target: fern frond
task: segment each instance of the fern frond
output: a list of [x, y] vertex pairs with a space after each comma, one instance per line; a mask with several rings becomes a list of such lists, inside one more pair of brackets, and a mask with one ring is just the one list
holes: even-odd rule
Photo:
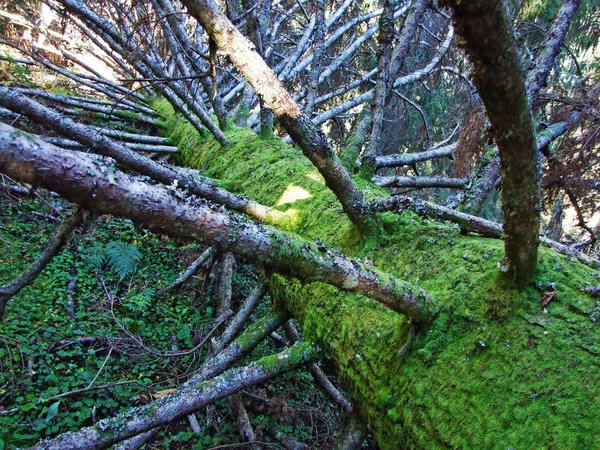
[[115, 273], [120, 280], [134, 273], [137, 269], [137, 265], [141, 259], [142, 256], [135, 245], [114, 241], [107, 244], [106, 249], [107, 262], [109, 266]]
[[131, 310], [135, 312], [146, 312], [151, 304], [155, 294], [155, 290], [151, 288], [144, 288], [141, 292], [127, 297], [126, 299], [125, 306]]
[[106, 262], [106, 253], [105, 248], [100, 244], [96, 243], [88, 248], [83, 249], [81, 253], [84, 261], [91, 269], [96, 271], [100, 271]]

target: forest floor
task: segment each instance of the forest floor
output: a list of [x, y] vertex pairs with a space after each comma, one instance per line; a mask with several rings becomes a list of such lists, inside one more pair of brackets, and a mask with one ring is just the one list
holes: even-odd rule
[[[185, 381], [200, 365], [207, 352], [207, 345], [184, 356], [167, 356], [196, 347], [206, 336], [215, 320], [215, 276], [207, 269], [174, 294], [164, 298], [159, 291], [204, 250], [196, 244], [176, 241], [134, 227], [130, 221], [99, 216], [77, 233], [35, 281], [10, 301], [5, 319], [0, 324], [0, 449], [30, 446], [41, 439], [86, 426], [131, 407], [146, 403], [170, 392]], [[342, 417], [339, 408], [323, 395], [308, 372], [299, 371], [278, 378], [243, 393], [243, 400], [258, 440], [267, 448], [282, 448], [271, 435], [276, 429], [311, 448], [333, 448], [341, 433]], [[37, 256], [50, 233], [68, 211], [68, 205], [42, 190], [21, 198], [0, 187], [0, 281], [5, 283], [26, 268]], [[173, 423], [156, 434], [148, 448], [195, 449], [244, 447], [228, 402], [224, 400], [196, 414], [202, 432], [193, 433], [187, 419]], [[233, 308], [246, 297], [257, 280], [257, 273], [250, 267], [236, 262], [233, 281]], [[254, 358], [280, 350], [273, 341], [265, 341], [248, 358]], [[269, 310], [270, 300], [267, 296], [257, 310], [257, 317]]]

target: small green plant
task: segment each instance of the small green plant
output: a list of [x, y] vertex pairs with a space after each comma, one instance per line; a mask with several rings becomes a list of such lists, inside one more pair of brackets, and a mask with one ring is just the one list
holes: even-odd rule
[[136, 312], [142, 313], [146, 312], [151, 304], [153, 298], [155, 294], [155, 290], [151, 288], [144, 288], [141, 292], [130, 295], [126, 297], [124, 305], [133, 312], [138, 313]]
[[93, 244], [92, 246], [82, 251], [83, 258], [90, 268], [98, 272], [107, 268], [121, 281], [126, 277], [135, 273], [139, 262], [142, 256], [136, 246], [122, 242], [112, 241], [105, 245], [98, 243]]
[[10, 71], [11, 79], [15, 84], [19, 84], [24, 85], [28, 87], [34, 87], [35, 83], [30, 78], [31, 73], [29, 67], [25, 65], [19, 63], [15, 60], [9, 56], [8, 58], [10, 66]]

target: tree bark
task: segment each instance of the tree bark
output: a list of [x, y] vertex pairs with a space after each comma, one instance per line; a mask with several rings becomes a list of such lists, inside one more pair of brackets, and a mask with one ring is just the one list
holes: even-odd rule
[[389, 95], [390, 87], [390, 67], [392, 56], [395, 29], [394, 16], [394, 2], [391, 0], [381, 0], [383, 11], [379, 21], [379, 33], [377, 39], [377, 52], [378, 68], [377, 79], [374, 96], [374, 100], [371, 107], [371, 132], [369, 146], [365, 156], [367, 158], [373, 158], [382, 154], [381, 141], [380, 143], [384, 119], [385, 108]]
[[494, 136], [499, 148], [501, 163], [504, 229], [505, 233], [505, 254], [510, 272], [518, 285], [523, 286], [532, 281], [536, 271], [540, 221], [540, 191], [538, 171], [538, 154], [535, 143], [534, 131], [525, 84], [525, 79], [505, 1], [493, 2], [482, 0], [443, 0], [442, 5], [451, 6], [454, 11], [453, 20], [475, 67], [474, 79], [493, 127]]
[[384, 111], [390, 98], [392, 90], [392, 83], [399, 72], [406, 58], [411, 43], [429, 0], [416, 0], [410, 9], [397, 43], [393, 48], [394, 27], [393, 18], [393, 2], [389, 0], [384, 0], [384, 11], [380, 20], [378, 43], [379, 61], [379, 70], [375, 93], [375, 100], [373, 104], [372, 127], [370, 146], [367, 157], [377, 157], [383, 153], [381, 138], [384, 121]]
[[358, 261], [350, 259], [338, 252], [323, 248], [292, 234], [246, 221], [242, 218], [218, 212], [205, 205], [191, 205], [177, 198], [166, 188], [137, 181], [98, 159], [79, 153], [65, 153], [50, 145], [22, 134], [8, 126], [1, 125], [0, 136], [6, 142], [0, 153], [0, 170], [17, 180], [38, 185], [57, 192], [65, 198], [101, 212], [129, 217], [133, 221], [159, 231], [199, 240], [224, 252], [230, 251], [243, 257], [249, 261], [284, 274], [308, 281], [320, 281], [331, 284], [343, 290], [362, 293], [420, 322], [427, 322], [435, 315], [436, 307], [428, 295], [416, 287]]

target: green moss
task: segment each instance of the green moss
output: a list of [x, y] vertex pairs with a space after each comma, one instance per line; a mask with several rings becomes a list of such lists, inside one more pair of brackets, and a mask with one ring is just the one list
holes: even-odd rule
[[52, 94], [64, 97], [73, 96], [77, 96], [76, 92], [65, 87], [60, 86], [56, 86], [49, 89], [48, 92]]
[[[361, 295], [342, 293], [323, 283], [307, 284], [277, 276], [271, 278], [271, 292], [302, 322], [306, 338], [317, 341], [340, 367], [345, 387], [371, 425], [381, 448], [541, 448], [596, 448], [600, 446], [597, 416], [600, 406], [600, 327], [590, 319], [596, 304], [580, 289], [595, 281], [589, 268], [546, 249], [541, 249], [537, 282], [541, 287], [556, 286], [556, 297], [545, 309], [539, 305], [545, 290], [532, 287], [519, 292], [497, 267], [503, 255], [502, 241], [461, 234], [455, 225], [422, 219], [413, 214], [380, 214], [383, 228], [377, 240], [362, 241], [317, 172], [299, 151], [275, 139], [263, 140], [247, 129], [233, 128], [226, 133], [232, 145], [223, 151], [215, 141], [198, 134], [175, 116], [169, 108], [158, 109], [168, 120], [171, 139], [179, 144], [182, 164], [206, 171], [207, 175], [226, 181], [230, 188], [275, 208], [269, 222], [307, 238], [317, 239], [350, 255], [371, 261], [376, 267], [419, 286], [435, 298], [442, 311], [434, 324], [416, 334], [406, 354], [400, 355], [410, 330], [406, 318]], [[385, 192], [365, 180], [356, 179], [367, 199], [380, 198]]]

